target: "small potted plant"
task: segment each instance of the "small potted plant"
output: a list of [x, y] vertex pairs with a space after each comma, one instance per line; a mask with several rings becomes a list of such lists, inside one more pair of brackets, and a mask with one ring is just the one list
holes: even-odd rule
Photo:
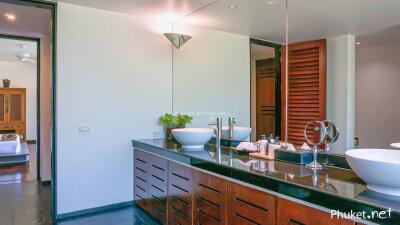
[[173, 138], [172, 134], [172, 130], [178, 128], [184, 128], [186, 125], [187, 124], [192, 122], [193, 117], [188, 115], [183, 114], [179, 114], [175, 116], [171, 114], [167, 113], [164, 114], [164, 115], [159, 118], [159, 123], [164, 126], [165, 130], [166, 137], [168, 140], [172, 140]]
[[5, 88], [9, 88], [10, 86], [10, 84], [11, 80], [9, 79], [2, 79], [3, 83], [3, 87]]

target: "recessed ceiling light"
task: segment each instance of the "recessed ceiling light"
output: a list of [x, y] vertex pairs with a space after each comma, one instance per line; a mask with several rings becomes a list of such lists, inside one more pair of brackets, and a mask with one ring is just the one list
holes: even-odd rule
[[230, 7], [228, 8], [232, 9], [236, 9], [237, 7], [237, 6], [232, 4], [228, 6]]
[[11, 21], [15, 21], [16, 19], [16, 15], [11, 13], [5, 13], [4, 16], [5, 16], [7, 20]]
[[272, 0], [268, 0], [267, 3], [269, 5], [275, 5], [276, 3], [276, 1]]
[[361, 45], [361, 42], [356, 42], [356, 45]]

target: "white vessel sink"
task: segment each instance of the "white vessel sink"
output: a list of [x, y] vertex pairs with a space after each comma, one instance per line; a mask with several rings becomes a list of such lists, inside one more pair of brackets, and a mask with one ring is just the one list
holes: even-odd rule
[[400, 149], [400, 143], [394, 143], [390, 144], [391, 147], [396, 149]]
[[214, 134], [214, 130], [210, 128], [181, 128], [177, 129], [172, 129], [172, 134], [177, 141], [181, 144], [183, 149], [202, 149], [204, 148], [204, 144], [208, 142]]
[[[247, 127], [240, 127], [236, 126], [234, 127], [233, 136], [233, 140], [242, 141], [248, 138], [252, 130], [251, 128]], [[222, 138], [224, 139], [228, 139], [229, 135], [229, 127], [222, 127]]]
[[380, 149], [355, 149], [353, 150], [349, 150], [345, 152], [347, 160], [350, 166], [357, 175], [367, 183], [368, 188], [374, 191], [390, 195], [400, 196], [400, 176], [397, 175], [400, 174], [400, 151], [396, 150]]

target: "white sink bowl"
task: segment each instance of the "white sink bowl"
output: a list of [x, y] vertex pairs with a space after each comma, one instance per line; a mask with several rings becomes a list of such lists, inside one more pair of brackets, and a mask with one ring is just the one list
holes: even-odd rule
[[[240, 127], [236, 126], [234, 127], [233, 136], [233, 140], [242, 141], [248, 138], [252, 130], [251, 128], [247, 127]], [[228, 139], [229, 135], [229, 127], [222, 127], [222, 138], [224, 139]]]
[[400, 174], [400, 151], [396, 150], [380, 149], [355, 149], [353, 150], [349, 150], [345, 152], [347, 160], [350, 166], [357, 175], [367, 183], [368, 188], [374, 191], [390, 195], [400, 196], [400, 176], [397, 175]]
[[391, 147], [396, 149], [400, 149], [400, 143], [394, 143], [390, 144]]
[[172, 129], [172, 134], [177, 141], [181, 144], [183, 149], [202, 149], [204, 148], [204, 144], [208, 142], [214, 134], [214, 130], [210, 128], [181, 128], [177, 129]]

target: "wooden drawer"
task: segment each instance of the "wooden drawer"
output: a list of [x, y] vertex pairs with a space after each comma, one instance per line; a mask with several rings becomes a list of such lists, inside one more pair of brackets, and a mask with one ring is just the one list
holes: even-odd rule
[[0, 124], [0, 129], [13, 130], [21, 129], [22, 131], [25, 127], [25, 125], [21, 123], [2, 123], [4, 124]]
[[232, 182], [228, 182], [228, 224], [237, 225], [241, 224], [256, 225], [276, 225], [276, 197], [260, 191], [244, 186]]
[[227, 218], [227, 213], [226, 209], [227, 205], [227, 180], [220, 178], [200, 172], [195, 171], [194, 181], [194, 224], [226, 224]]
[[169, 194], [168, 199], [168, 218], [169, 224], [191, 225], [193, 220], [192, 211], [192, 194], [193, 192], [192, 187], [193, 179], [192, 170], [189, 168], [179, 164], [171, 162], [169, 162], [169, 171], [168, 175], [169, 179], [168, 190]]
[[284, 199], [278, 197], [277, 204], [277, 224], [280, 225], [350, 225], [355, 223], [352, 221], [341, 219], [331, 219], [330, 214], [316, 209]]

